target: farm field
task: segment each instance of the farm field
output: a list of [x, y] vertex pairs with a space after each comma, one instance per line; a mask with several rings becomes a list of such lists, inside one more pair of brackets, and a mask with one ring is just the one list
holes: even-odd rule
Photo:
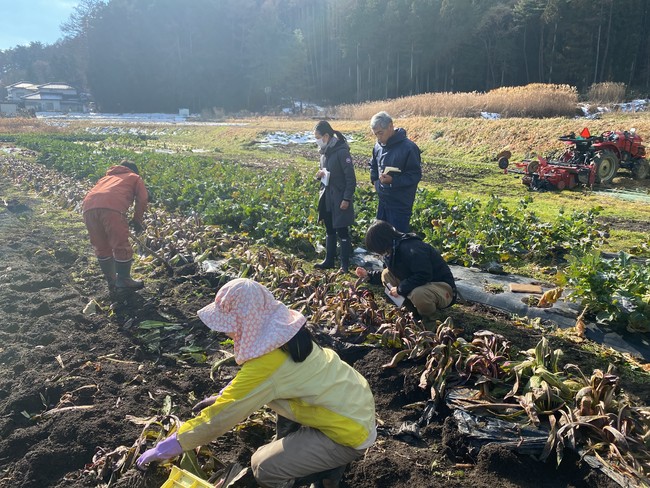
[[[483, 343], [479, 331], [491, 330], [510, 364], [543, 349], [539, 364], [563, 380], [579, 378], [561, 368], [575, 363], [588, 381], [616, 367], [617, 383], [607, 375], [616, 404], [608, 406], [637, 423], [625, 442], [601, 429], [595, 438], [576, 430], [579, 441], [619, 467], [637, 487], [647, 482], [650, 455], [637, 439], [649, 429], [650, 368], [645, 362], [586, 341], [575, 331], [560, 331], [546, 324], [509, 316], [473, 303], [459, 303], [441, 315], [435, 337], [426, 336], [409, 314], [390, 308], [379, 291], [359, 285], [353, 277], [313, 270], [325, 231], [316, 223], [315, 143], [284, 143], [292, 135], [308, 136], [316, 121], [263, 118], [211, 124], [131, 124], [87, 122], [0, 121], [0, 231], [0, 339], [0, 486], [51, 487], [159, 487], [169, 474], [165, 467], [139, 474], [131, 468], [138, 439], [153, 441], [151, 429], [142, 436], [145, 419], [159, 416], [154, 428], [166, 432], [176, 419], [189, 419], [193, 403], [220, 389], [234, 375], [232, 364], [213, 370], [213, 363], [227, 356], [228, 341], [204, 327], [195, 315], [225, 281], [243, 275], [266, 283], [284, 302], [308, 315], [321, 344], [333, 348], [368, 379], [375, 395], [380, 428], [378, 442], [346, 471], [342, 487], [533, 486], [619, 486], [602, 471], [590, 469], [568, 445], [559, 468], [555, 449], [544, 462], [495, 444], [483, 447], [457, 430], [457, 420], [444, 402], [423, 422], [433, 391], [445, 392], [437, 380], [434, 346], [443, 344], [460, 361], [462, 341]], [[583, 120], [500, 120], [411, 118], [400, 120], [423, 150], [424, 177], [416, 226], [455, 263], [483, 267], [497, 260], [505, 270], [584, 286], [587, 261], [566, 261], [570, 253], [625, 252], [642, 261], [650, 256], [650, 207], [645, 200], [634, 202], [596, 192], [531, 193], [513, 177], [501, 174], [492, 158], [506, 145], [517, 156], [558, 149], [557, 136], [587, 126]], [[79, 212], [80, 198], [107, 167], [125, 157], [135, 160], [153, 197], [143, 242], [171, 266], [171, 271], [141, 246], [134, 274], [146, 282], [145, 290], [129, 296], [109, 296], [94, 259]], [[273, 417], [261, 411], [198, 455], [214, 471], [216, 461], [248, 463], [251, 453], [273, 435]], [[355, 247], [375, 214], [366, 167], [373, 141], [365, 121], [333, 121], [334, 128], [350, 136], [359, 184]], [[592, 132], [633, 126], [650, 141], [650, 116], [608, 116], [588, 124]], [[650, 294], [647, 268], [624, 261], [607, 269], [640, 285], [627, 290], [634, 300]], [[612, 185], [648, 196], [650, 180], [636, 181], [622, 171]], [[637, 327], [638, 333], [650, 337], [644, 317], [619, 314], [612, 327]], [[552, 405], [527, 404], [541, 413], [573, 405], [557, 386]], [[490, 394], [496, 402], [510, 366], [494, 360], [499, 374], [492, 378]], [[449, 370], [449, 383], [480, 384], [480, 370], [466, 370], [466, 378]], [[616, 311], [596, 309], [597, 297], [583, 292], [593, 306], [591, 321]], [[408, 344], [421, 352], [397, 361], [393, 355]], [[557, 371], [548, 362], [558, 348], [563, 354]], [[526, 421], [524, 409], [513, 402], [517, 420]], [[426, 388], [418, 387], [423, 373], [428, 371]], [[484, 228], [477, 223], [492, 218]]]

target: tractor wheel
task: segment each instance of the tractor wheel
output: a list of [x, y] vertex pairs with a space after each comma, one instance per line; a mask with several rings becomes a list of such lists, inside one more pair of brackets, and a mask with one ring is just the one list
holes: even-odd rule
[[534, 160], [530, 162], [529, 162], [526, 167], [526, 172], [530, 175], [536, 174], [539, 168], [539, 161]]
[[632, 169], [633, 178], [637, 180], [642, 180], [648, 178], [650, 171], [650, 165], [646, 159], [638, 159], [635, 163]]
[[618, 157], [611, 151], [601, 151], [595, 155], [594, 160], [596, 173], [595, 178], [595, 183], [607, 184], [611, 182], [617, 173], [619, 165]]

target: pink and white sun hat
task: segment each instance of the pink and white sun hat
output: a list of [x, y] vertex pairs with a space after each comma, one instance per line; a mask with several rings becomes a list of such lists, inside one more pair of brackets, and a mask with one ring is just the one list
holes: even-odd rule
[[197, 313], [202, 322], [210, 329], [228, 334], [233, 338], [235, 359], [238, 365], [263, 355], [287, 343], [306, 322], [306, 318], [298, 312], [290, 309], [274, 298], [271, 292], [264, 286], [250, 279], [238, 278], [227, 283], [218, 292], [213, 303], [201, 309]]

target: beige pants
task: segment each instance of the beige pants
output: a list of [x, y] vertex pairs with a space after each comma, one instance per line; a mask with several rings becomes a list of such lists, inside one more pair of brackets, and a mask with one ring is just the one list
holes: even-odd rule
[[[416, 308], [419, 314], [424, 318], [429, 318], [439, 309], [445, 308], [449, 306], [453, 299], [453, 290], [451, 286], [444, 282], [431, 282], [414, 289], [407, 297], [413, 304]], [[398, 286], [400, 281], [396, 276], [387, 269], [383, 269], [381, 277], [384, 285]]]
[[361, 456], [366, 451], [344, 446], [333, 441], [319, 430], [304, 426], [280, 439], [260, 447], [253, 455], [251, 459], [251, 467], [254, 475], [259, 485], [265, 488], [278, 488], [295, 479], [346, 465]]

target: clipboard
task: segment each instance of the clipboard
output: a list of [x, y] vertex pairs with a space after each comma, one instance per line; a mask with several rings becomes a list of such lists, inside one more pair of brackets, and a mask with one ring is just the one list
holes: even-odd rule
[[324, 176], [321, 177], [320, 181], [324, 186], [328, 186], [330, 174], [330, 172], [326, 170], [322, 170], [325, 172]]
[[403, 296], [399, 295], [396, 297], [391, 295], [390, 292], [390, 288], [387, 286], [385, 286], [385, 293], [393, 302], [397, 307], [401, 307], [403, 304], [405, 299]]

